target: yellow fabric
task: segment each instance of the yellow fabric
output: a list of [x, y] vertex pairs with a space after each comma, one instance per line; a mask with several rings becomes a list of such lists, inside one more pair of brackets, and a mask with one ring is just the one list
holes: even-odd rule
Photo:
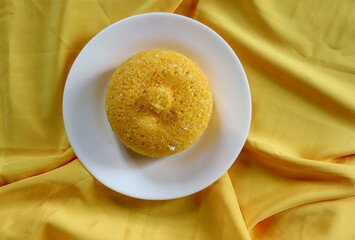
[[[0, 239], [122, 239], [126, 240], [147, 239], [270, 239], [275, 240], [292, 239], [334, 239], [355, 240], [355, 68], [355, 6], [352, 0], [333, 1], [329, 0], [318, 1], [296, 0], [283, 1], [271, 0], [234, 1], [230, 0], [171, 1], [161, 0], [133, 1], [117, 0], [62, 0], [1, 0], [0, 6]], [[250, 133], [243, 151], [229, 171], [213, 185], [198, 193], [181, 199], [165, 201], [147, 201], [130, 198], [109, 190], [93, 178], [80, 163], [71, 149], [63, 126], [61, 104], [66, 76], [77, 54], [94, 35], [110, 24], [128, 16], [151, 11], [174, 12], [192, 17], [211, 27], [227, 40], [238, 55], [246, 71], [251, 88], [253, 111]]]

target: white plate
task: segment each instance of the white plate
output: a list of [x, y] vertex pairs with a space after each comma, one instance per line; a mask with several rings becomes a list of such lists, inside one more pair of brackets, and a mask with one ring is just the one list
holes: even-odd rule
[[[234, 162], [244, 145], [249, 129], [251, 118], [251, 98], [247, 79], [243, 69], [236, 55], [226, 42], [215, 32], [206, 26], [192, 19], [178, 15], [166, 13], [149, 13], [130, 17], [115, 23], [105, 29], [95, 36], [82, 50], [75, 61], [68, 76], [64, 91], [63, 106], [64, 122], [68, 137], [74, 151], [81, 162], [94, 177], [109, 188], [126, 195], [143, 199], [171, 199], [186, 196], [202, 190], [214, 182], [224, 174]], [[123, 147], [112, 131], [106, 117], [104, 102], [107, 85], [114, 71], [124, 60], [141, 51], [155, 48], [176, 50], [197, 62], [206, 75], [213, 89], [214, 103], [214, 109], [211, 120], [207, 129], [198, 142], [183, 152], [167, 157], [154, 159], [141, 156]]]

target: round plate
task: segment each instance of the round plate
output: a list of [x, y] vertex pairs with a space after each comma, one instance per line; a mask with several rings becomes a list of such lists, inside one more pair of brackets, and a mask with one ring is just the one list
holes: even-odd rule
[[[217, 180], [229, 169], [242, 149], [248, 134], [251, 118], [251, 96], [246, 76], [240, 62], [232, 49], [218, 34], [206, 26], [192, 19], [179, 15], [167, 13], [149, 13], [130, 17], [115, 23], [106, 28], [94, 37], [82, 50], [75, 61], [68, 76], [64, 91], [63, 106], [64, 122], [68, 137], [74, 151], [81, 162], [96, 179], [113, 190], [132, 197], [144, 199], [171, 199], [186, 196], [202, 190]], [[112, 132], [105, 113], [104, 102], [107, 85], [114, 71], [122, 62], [136, 53], [147, 49], [168, 49], [175, 50], [194, 60], [201, 67], [211, 84], [214, 100], [214, 108], [209, 125], [202, 137], [193, 145], [183, 152], [165, 158], [150, 158], [139, 155], [124, 147]]]

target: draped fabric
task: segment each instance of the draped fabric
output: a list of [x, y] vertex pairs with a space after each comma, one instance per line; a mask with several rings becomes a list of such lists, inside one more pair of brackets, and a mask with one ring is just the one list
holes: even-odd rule
[[[317, 1], [295, 0], [283, 1], [199, 0], [149, 0], [145, 1], [105, 0], [1, 0], [0, 6], [0, 239], [120, 239], [125, 240], [148, 239], [189, 239], [193, 240], [220, 239], [265, 240], [331, 239], [355, 240], [355, 88], [355, 3], [350, 0], [333, 1], [329, 0]], [[180, 199], [161, 201], [150, 201], [131, 198], [112, 191], [93, 178], [80, 163], [70, 145], [64, 128], [62, 116], [62, 100], [65, 81], [73, 61], [88, 41], [101, 30], [120, 19], [141, 13], [158, 11], [173, 12], [193, 18], [212, 28], [224, 38], [237, 54], [246, 72], [251, 89], [253, 112], [250, 132], [243, 150], [232, 167], [216, 182], [200, 192]]]

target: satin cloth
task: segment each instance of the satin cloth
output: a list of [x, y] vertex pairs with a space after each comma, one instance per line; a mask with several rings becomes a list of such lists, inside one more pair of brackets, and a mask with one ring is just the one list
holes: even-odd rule
[[[113, 239], [132, 240], [143, 239], [204, 240], [227, 239], [284, 240], [332, 239], [355, 240], [355, 5], [351, 0], [334, 1], [330, 0], [317, 1], [297, 0], [282, 1], [272, 0], [260, 1], [202, 0], [198, 1], [162, 0], [132, 1], [116, 0], [0, 0], [0, 239]], [[175, 200], [159, 201], [148, 201], [131, 198], [112, 191], [94, 179], [81, 164], [72, 150], [64, 128], [61, 108], [64, 84], [71, 66], [79, 52], [92, 37], [107, 26], [128, 16], [152, 11], [173, 12], [193, 18], [211, 27], [227, 41], [239, 57], [247, 75], [251, 89], [253, 112], [250, 132], [241, 154], [226, 174], [209, 187], [193, 195]]]

